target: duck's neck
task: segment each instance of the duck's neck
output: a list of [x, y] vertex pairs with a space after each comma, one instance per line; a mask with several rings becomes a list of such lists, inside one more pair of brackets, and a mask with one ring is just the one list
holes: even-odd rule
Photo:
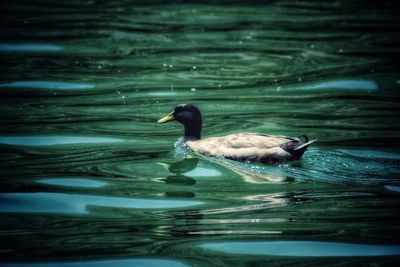
[[185, 125], [184, 126], [185, 131], [184, 136], [185, 140], [197, 140], [201, 139], [201, 131], [202, 125], [201, 121], [195, 124]]

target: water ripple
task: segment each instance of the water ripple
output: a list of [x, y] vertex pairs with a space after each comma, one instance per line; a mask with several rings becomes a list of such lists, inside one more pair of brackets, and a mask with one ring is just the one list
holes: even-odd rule
[[123, 142], [123, 139], [104, 137], [77, 136], [50, 135], [38, 136], [33, 135], [31, 136], [0, 136], [0, 144], [12, 145], [25, 146], [53, 146], [57, 145], [80, 144], [91, 144], [112, 143], [116, 143]]
[[0, 52], [57, 52], [63, 50], [63, 47], [59, 46], [60, 45], [46, 44], [0, 44]]
[[39, 183], [47, 185], [52, 185], [66, 187], [73, 187], [92, 188], [98, 188], [106, 186], [108, 184], [105, 182], [92, 179], [88, 179], [83, 177], [66, 177], [64, 178], [58, 177], [56, 178], [45, 178], [36, 180], [37, 183]]
[[218, 252], [233, 254], [264, 255], [273, 256], [304, 257], [356, 257], [379, 256], [387, 256], [400, 255], [400, 245], [388, 245], [354, 244], [350, 243], [328, 242], [306, 241], [239, 241], [223, 242], [205, 243], [198, 246], [201, 248]]
[[52, 81], [17, 81], [9, 83], [4, 83], [0, 84], [0, 88], [34, 88], [41, 89], [62, 90], [76, 90], [91, 89], [95, 87], [95, 85], [94, 84], [84, 83], [62, 82]]
[[138, 209], [176, 209], [196, 206], [205, 204], [201, 201], [189, 200], [157, 199], [142, 199], [122, 197], [87, 195], [56, 193], [49, 193], [39, 192], [37, 193], [4, 193], [0, 194], [0, 199], [2, 204], [0, 207], [0, 212], [7, 213], [39, 213], [54, 214], [79, 215], [90, 214], [90, 207], [104, 207], [115, 208]]
[[335, 80], [331, 81], [328, 81], [310, 84], [311, 85], [306, 85], [299, 87], [296, 88], [301, 89], [309, 89], [313, 90], [318, 89], [328, 89], [361, 90], [377, 90], [378, 86], [376, 82], [372, 81], [362, 80]]
[[182, 262], [177, 260], [158, 258], [136, 258], [134, 259], [117, 259], [115, 260], [111, 259], [103, 260], [83, 261], [79, 261], [71, 262], [73, 261], [61, 262], [51, 262], [29, 263], [2, 263], [2, 266], [7, 267], [53, 267], [87, 267], [94, 266], [103, 267], [126, 266], [135, 266], [142, 267], [140, 266], [156, 267], [160, 266], [173, 267], [187, 267], [188, 265]]

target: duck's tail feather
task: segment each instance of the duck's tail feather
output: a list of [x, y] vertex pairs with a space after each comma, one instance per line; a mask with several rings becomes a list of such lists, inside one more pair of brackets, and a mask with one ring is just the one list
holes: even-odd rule
[[300, 159], [309, 146], [313, 143], [317, 141], [316, 139], [309, 141], [308, 140], [305, 136], [306, 142], [298, 146], [293, 149], [292, 153], [295, 159]]
[[294, 151], [296, 151], [304, 149], [304, 150], [307, 149], [308, 146], [313, 143], [317, 141], [315, 138], [314, 140], [308, 141], [295, 148], [294, 147]]

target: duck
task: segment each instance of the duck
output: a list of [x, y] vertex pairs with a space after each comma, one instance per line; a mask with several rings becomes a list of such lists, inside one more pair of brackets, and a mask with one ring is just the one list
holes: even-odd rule
[[160, 124], [175, 121], [181, 123], [184, 127], [184, 132], [183, 141], [185, 145], [195, 152], [206, 156], [219, 157], [237, 161], [256, 162], [267, 164], [273, 164], [299, 160], [310, 145], [317, 140], [311, 140], [305, 135], [301, 135], [304, 139], [303, 141], [296, 137], [245, 132], [235, 133], [224, 136], [218, 137], [201, 138], [202, 123], [203, 123], [201, 112], [197, 107], [191, 104], [180, 104], [175, 107], [173, 111], [156, 122]]

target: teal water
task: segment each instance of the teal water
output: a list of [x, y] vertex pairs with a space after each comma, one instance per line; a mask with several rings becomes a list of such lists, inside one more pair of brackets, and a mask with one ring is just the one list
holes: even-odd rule
[[[216, 1], [212, 2], [200, 1], [53, 1], [37, 0], [2, 4], [0, 47], [1, 70], [0, 83], [0, 150], [0, 265], [5, 266], [363, 266], [393, 266], [400, 261], [400, 142], [399, 102], [400, 78], [400, 5], [395, 1]], [[265, 165], [203, 157], [175, 144], [183, 132], [181, 125], [174, 123], [159, 125], [155, 122], [181, 103], [194, 103], [204, 112], [203, 136], [210, 137], [245, 131], [296, 136], [305, 134], [318, 141], [309, 148], [301, 161], [289, 164]]]

